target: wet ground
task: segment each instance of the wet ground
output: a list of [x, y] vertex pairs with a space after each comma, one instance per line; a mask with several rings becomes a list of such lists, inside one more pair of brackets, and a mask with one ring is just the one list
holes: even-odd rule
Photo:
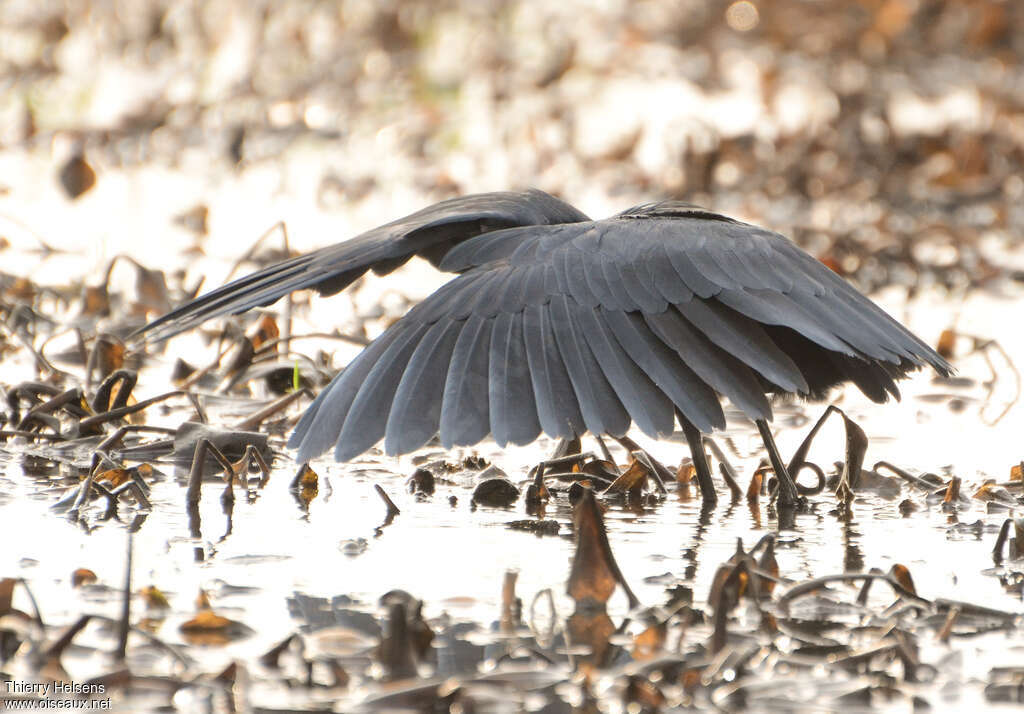
[[[4, 16], [4, 131], [0, 160], [0, 380], [6, 396], [0, 458], [0, 667], [5, 681], [103, 686], [91, 699], [123, 711], [176, 710], [651, 711], [681, 708], [959, 710], [1010, 707], [1024, 699], [1023, 568], [1014, 526], [1022, 508], [1020, 380], [1023, 162], [1019, 7], [1011, 3], [886, 3], [781, 3], [750, 20], [746, 2], [665, 11], [656, 3], [586, 13], [571, 2], [542, 14], [498, 2], [486, 12], [451, 3], [435, 16], [418, 3], [285, 4], [256, 16], [235, 2], [193, 8], [110, 3], [87, 13], [31, 3]], [[283, 438], [309, 397], [279, 407], [245, 429], [266, 435], [271, 469], [239, 468], [229, 502], [218, 466], [205, 467], [197, 507], [189, 507], [193, 448], [178, 429], [187, 420], [229, 430], [288, 393], [296, 366], [314, 392], [393, 318], [444, 281], [423, 263], [331, 299], [296, 297], [290, 322], [275, 305], [276, 330], [291, 330], [291, 349], [234, 374], [218, 356], [257, 322], [250, 317], [145, 348], [119, 338], [192, 292], [279, 256], [347, 237], [449, 195], [531, 184], [555, 192], [597, 217], [658, 196], [679, 196], [785, 232], [848, 277], [926, 340], [948, 349], [959, 375], [951, 381], [916, 375], [899, 404], [873, 405], [852, 388], [829, 397], [868, 435], [862, 482], [846, 509], [829, 486], [791, 513], [745, 493], [764, 455], [755, 429], [738, 418], [714, 438], [744, 492], [732, 499], [723, 480], [714, 511], [674, 475], [690, 458], [684, 441], [633, 438], [672, 473], [663, 494], [649, 474], [640, 494], [603, 496], [603, 527], [570, 499], [567, 481], [548, 480], [553, 495], [539, 512], [524, 499], [530, 470], [558, 446], [545, 439], [525, 448], [367, 456], [349, 465], [318, 459], [302, 482]], [[778, 404], [774, 426], [784, 458], [794, 454], [826, 404]], [[620, 585], [609, 599], [580, 595], [608, 585], [602, 556], [573, 566], [582, 544], [603, 531], [637, 605]], [[105, 375], [120, 368], [138, 375], [127, 405], [182, 390], [130, 415], [94, 400]], [[831, 476], [847, 455], [842, 419], [831, 416], [806, 458]], [[523, 492], [504, 506], [473, 504], [473, 493], [497, 468]], [[433, 494], [410, 491], [409, 478], [422, 467], [436, 478]], [[178, 358], [210, 373], [192, 381], [175, 370]], [[840, 573], [848, 579], [813, 591], [802, 584]], [[876, 568], [901, 587], [859, 580]], [[32, 699], [39, 691], [7, 689], [0, 699]], [[628, 467], [631, 454], [610, 442], [614, 462]], [[105, 444], [119, 426], [139, 428]], [[80, 387], [62, 406], [50, 400]]]
[[[488, 700], [469, 679], [515, 668], [547, 707], [588, 690], [601, 701], [621, 701], [624, 672], [636, 672], [645, 658], [620, 655], [593, 673], [590, 686], [556, 692], [545, 688], [554, 682], [579, 681], [558, 631], [575, 604], [565, 589], [575, 545], [572, 510], [564, 483], [539, 516], [520, 496], [504, 508], [473, 505], [481, 464], [447, 473], [438, 461], [458, 462], [469, 453], [429, 450], [401, 460], [371, 455], [352, 464], [312, 463], [319, 476], [313, 491], [294, 488], [295, 463], [281, 450], [265, 486], [256, 473], [228, 508], [214, 468], [210, 470], [196, 518], [185, 504], [189, 464], [150, 458], [148, 509], [127, 493], [112, 519], [103, 497], [70, 516], [61, 500], [77, 493], [99, 436], [55, 457], [57, 446], [9, 439], [3, 453], [3, 574], [24, 579], [53, 634], [85, 613], [120, 618], [127, 533], [133, 533], [133, 621], [188, 659], [187, 667], [132, 635], [126, 664], [137, 680], [114, 687], [107, 679], [114, 631], [94, 623], [59, 660], [73, 682], [102, 681], [128, 709], [166, 701], [177, 686], [176, 706], [211, 696], [223, 706], [224, 682], [210, 691], [186, 684], [196, 672], [217, 673], [234, 661], [249, 671], [241, 691], [254, 703], [303, 709], [337, 701], [341, 711], [383, 691], [376, 647], [386, 615], [377, 602], [387, 592], [400, 588], [423, 600], [422, 614], [437, 638], [419, 673], [461, 682], [466, 699]], [[780, 704], [776, 678], [786, 671], [800, 694], [784, 693], [810, 706], [862, 691], [862, 705], [906, 707], [914, 695], [938, 708], [972, 707], [1006, 694], [994, 688], [999, 668], [1024, 666], [1018, 623], [1023, 579], [1012, 557], [997, 563], [991, 555], [1000, 525], [1018, 509], [1020, 478], [993, 504], [974, 494], [987, 478], [1008, 482], [1022, 420], [1016, 408], [990, 427], [1015, 395], [1013, 374], [997, 357], [991, 394], [987, 361], [978, 355], [961, 360], [958, 383], [936, 382], [924, 374], [906, 385], [901, 404], [873, 405], [855, 392], [836, 393], [835, 400], [869, 435], [866, 468], [885, 460], [918, 476], [931, 471], [940, 479], [933, 488], [919, 488], [880, 468], [885, 480], [859, 490], [849, 513], [843, 512], [830, 488], [797, 513], [777, 513], [767, 500], [730, 499], [722, 482], [720, 505], [704, 511], [697, 490], [669, 482], [667, 494], [629, 501], [609, 497], [605, 519], [609, 542], [626, 581], [649, 612], [632, 608], [619, 592], [607, 608], [616, 625], [631, 617], [635, 623], [616, 640], [627, 652], [645, 617], [661, 618], [672, 638], [656, 656], [700, 665], [700, 658], [680, 655], [712, 637], [710, 594], [717, 569], [733, 555], [739, 538], [748, 548], [772, 533], [780, 576], [775, 599], [760, 606], [782, 620], [777, 594], [798, 582], [827, 575], [906, 566], [921, 597], [970, 603], [1006, 614], [957, 620], [947, 642], [938, 636], [945, 619], [909, 616], [917, 657], [932, 670], [918, 682], [884, 688], [878, 677], [900, 660], [886, 653], [862, 675], [832, 664], [829, 647], [814, 665], [762, 662], [747, 675], [753, 701], [770, 708]], [[817, 623], [837, 652], [851, 653], [878, 645], [900, 619], [885, 614], [894, 597], [877, 585], [864, 606], [856, 606], [857, 587], [849, 586], [797, 610], [794, 622]], [[753, 428], [737, 420], [715, 437], [745, 487], [764, 456]], [[303, 658], [342, 663], [352, 682], [335, 687], [325, 669], [305, 688], [294, 652], [272, 668], [259, 658], [295, 632], [304, 639]], [[504, 451], [485, 445], [477, 452], [525, 490], [528, 469], [552, 453], [555, 444], [543, 439], [531, 447]], [[821, 405], [796, 404], [777, 407], [778, 442], [788, 458], [823, 409]], [[808, 458], [829, 473], [844, 457], [844, 434], [838, 418], [816, 439]], [[231, 424], [263, 404], [262, 400], [203, 397], [211, 424]], [[518, 573], [515, 591], [525, 609], [520, 627], [501, 628], [504, 582], [507, 571]], [[199, 592], [205, 592], [215, 613], [239, 624], [221, 623], [201, 636], [181, 630], [196, 617]], [[758, 631], [757, 609], [744, 605], [729, 622], [739, 652]], [[784, 627], [762, 659], [821, 644], [822, 632], [801, 641]], [[173, 428], [195, 415], [180, 396], [145, 420]], [[640, 443], [673, 470], [689, 456], [683, 443], [645, 441]], [[422, 465], [438, 476], [433, 495], [410, 494], [407, 478]], [[984, 334], [984, 314], [998, 314], [999, 302], [981, 296], [964, 307]], [[10, 660], [14, 677], [47, 677], [20, 654]], [[557, 523], [557, 531], [541, 535], [508, 527], [519, 521]], [[669, 705], [692, 701], [684, 690], [656, 680]], [[944, 502], [945, 482], [960, 477], [963, 501]], [[401, 512], [391, 519], [375, 487], [382, 487]], [[159, 359], [146, 367], [157, 384], [170, 365]], [[139, 593], [150, 585], [160, 590], [168, 608]], [[83, 567], [98, 580], [75, 587], [75, 575]], [[720, 678], [707, 696], [722, 697], [729, 680]], [[173, 683], [148, 684], [144, 676], [158, 673]], [[535, 643], [544, 627], [553, 628], [544, 648]], [[924, 302], [908, 307], [911, 316], [929, 311]], [[616, 461], [625, 464], [629, 456], [613, 446]], [[137, 388], [140, 400], [157, 390]]]

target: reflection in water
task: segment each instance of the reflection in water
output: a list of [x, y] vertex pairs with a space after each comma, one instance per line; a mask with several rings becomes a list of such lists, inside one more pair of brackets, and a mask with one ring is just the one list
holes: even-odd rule
[[418, 663], [423, 660], [430, 647], [434, 634], [422, 617], [422, 603], [402, 591], [392, 591], [381, 598], [381, 605], [387, 610], [378, 655], [379, 661], [384, 670], [384, 678], [388, 680], [396, 680], [418, 676]]
[[595, 670], [608, 666], [617, 648], [613, 648], [609, 641], [612, 635], [616, 632], [616, 628], [603, 606], [584, 606], [578, 608], [569, 618], [566, 624], [566, 631], [570, 653], [576, 670], [584, 674], [590, 674]]
[[[702, 503], [696, 522], [696, 527], [692, 541], [693, 545], [682, 550], [682, 557], [686, 563], [683, 573], [683, 580], [692, 581], [696, 576], [699, 566], [699, 557], [706, 533], [711, 523], [712, 516], [715, 511], [715, 505]], [[682, 487], [680, 493], [680, 498], [684, 498]]]
[[600, 507], [592, 491], [588, 487], [583, 493], [574, 510], [574, 526], [576, 533], [575, 552], [567, 585], [567, 592], [575, 603], [575, 610], [566, 623], [566, 634], [568, 650], [575, 669], [588, 677], [595, 670], [608, 666], [619, 648], [611, 646], [610, 639], [617, 629], [606, 611], [606, 605], [616, 585], [620, 585], [626, 593], [631, 608], [639, 605], [639, 601], [624, 579], [612, 553]]
[[[297, 623], [274, 619], [283, 599], [297, 600], [293, 592], [351, 592], [356, 598], [318, 604], [297, 617], [307, 648], [301, 658], [291, 652], [297, 680], [330, 689], [351, 676], [349, 693], [376, 703], [391, 701], [375, 683], [399, 688], [404, 702], [428, 696], [438, 701], [483, 701], [475, 688], [508, 686], [509, 668], [525, 669], [550, 702], [567, 697], [582, 706], [613, 694], [624, 702], [656, 702], [661, 694], [673, 706], [691, 696], [706, 702], [705, 677], [722, 677], [728, 665], [707, 665], [707, 650], [721, 648], [722, 663], [741, 660], [735, 651], [771, 634], [770, 604], [754, 605], [738, 586], [755, 570], [733, 570], [731, 607], [700, 606], [712, 584], [713, 567], [731, 557], [737, 536], [748, 542], [768, 529], [778, 532], [781, 576], [799, 579], [823, 573], [865, 571], [880, 556], [908, 560], [923, 594], [957, 596], [932, 570], [913, 567], [915, 552], [951, 552], [950, 566], [973, 593], [986, 586], [985, 576], [955, 557], [961, 542], [989, 549], [984, 508], [965, 498], [949, 513], [905, 485], [895, 493], [920, 504], [915, 514], [900, 520], [894, 494], [880, 496], [863, 484], [849, 518], [838, 518], [829, 495], [815, 496], [809, 511], [776, 511], [763, 501], [744, 509], [735, 502], [710, 510], [679, 487], [678, 498], [650, 504], [635, 515], [617, 500], [602, 504], [581, 488], [581, 507], [571, 514], [577, 538], [542, 538], [497, 528], [522, 514], [450, 503], [467, 492], [458, 475], [438, 480], [436, 494], [405, 494], [400, 484], [414, 468], [378, 462], [370, 477], [327, 464], [319, 487], [297, 512], [289, 496], [288, 477], [275, 473], [268, 485], [278, 493], [221, 504], [220, 492], [204, 493], [200, 509], [186, 508], [180, 485], [157, 477], [153, 483], [155, 507], [138, 541], [138, 575], [164, 585], [185, 573], [215, 578], [222, 595], [231, 593], [258, 631], [237, 650], [242, 658], [268, 648], [267, 637], [279, 642]], [[91, 558], [110, 537], [123, 535], [114, 520], [105, 520], [108, 502], [100, 497], [71, 524], [48, 512], [49, 505], [80, 484], [77, 478], [58, 481], [52, 460], [32, 477], [18, 474], [18, 461], [1, 488], [3, 515], [71, 530], [62, 543], [81, 543], [68, 557], [42, 549], [43, 539], [28, 540], [50, 573], [85, 565], [106, 576]], [[373, 480], [394, 495], [403, 512], [379, 539], [368, 538], [382, 522]], [[571, 512], [564, 492], [556, 487], [542, 514], [565, 530]], [[590, 674], [588, 685], [571, 695], [547, 689], [543, 676], [567, 682], [570, 668]], [[398, 584], [424, 597], [425, 606], [403, 601], [376, 607], [377, 593]], [[1015, 572], [1008, 568], [987, 581], [1020, 602]], [[203, 583], [187, 582], [170, 592], [174, 607], [191, 612], [189, 592]], [[225, 513], [227, 537], [204, 541], [202, 526]], [[959, 514], [964, 521], [978, 521], [970, 539], [946, 539]], [[508, 568], [518, 569], [518, 580], [507, 578], [499, 606], [489, 591]], [[764, 700], [749, 672], [740, 693], [751, 703]], [[560, 593], [569, 561], [571, 606], [558, 593], [532, 601], [535, 592]], [[424, 623], [436, 634], [430, 647], [417, 646], [414, 631]], [[68, 598], [37, 577], [34, 582], [51, 604]], [[172, 610], [158, 636], [174, 636], [178, 614]], [[528, 473], [503, 453], [511, 480]], [[961, 612], [950, 628], [954, 643], [966, 626]], [[428, 681], [458, 680], [459, 695]], [[628, 613], [613, 593], [621, 584], [632, 611]], [[328, 473], [333, 475], [337, 498], [325, 499]], [[525, 614], [514, 589], [518, 585], [531, 605]], [[624, 665], [643, 668], [644, 675], [621, 675]], [[650, 671], [668, 678], [651, 690]], [[633, 608], [641, 602], [655, 605], [639, 617]], [[758, 557], [756, 572], [777, 572]], [[805, 654], [825, 645], [808, 637]], [[829, 542], [843, 547], [842, 564], [837, 559]], [[354, 625], [356, 612], [374, 624]], [[800, 626], [800, 620], [779, 623], [788, 629]], [[135, 526], [148, 514], [135, 511]], [[923, 649], [921, 661], [937, 661]]]
[[844, 556], [842, 570], [844, 572], [862, 572], [865, 566], [864, 556], [860, 546], [861, 534], [856, 528], [854, 520], [842, 520], [842, 534], [843, 550]]

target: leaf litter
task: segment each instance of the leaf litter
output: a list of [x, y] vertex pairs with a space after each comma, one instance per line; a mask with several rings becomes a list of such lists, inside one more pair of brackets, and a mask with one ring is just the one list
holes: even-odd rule
[[[7, 551], [46, 552], [53, 563], [22, 556], [0, 582], [0, 667], [22, 679], [64, 679], [114, 692], [130, 708], [223, 709], [270, 701], [292, 710], [658, 711], [707, 705], [725, 709], [914, 708], [954, 701], [1021, 702], [1022, 480], [1018, 453], [997, 472], [973, 466], [990, 455], [947, 427], [966, 412], [987, 426], [1008, 419], [1021, 394], [1012, 335], [978, 336], [968, 319], [955, 314], [936, 344], [965, 374], [916, 394], [929, 439], [965, 439], [967, 459], [943, 470], [916, 448], [897, 449], [864, 468], [878, 441], [871, 411], [843, 398], [807, 431], [817, 407], [779, 405], [776, 436], [807, 434], [788, 462], [800, 490], [795, 508], [773, 500], [773, 473], [738, 425], [706, 440], [719, 506], [705, 509], [692, 463], [675, 444], [541, 444], [524, 459], [499, 453], [430, 455], [409, 467], [373, 455], [344, 474], [333, 464], [291, 465], [280, 449], [302, 406], [338, 369], [327, 350], [363, 343], [408, 303], [404, 296], [383, 297], [335, 332], [305, 328], [300, 295], [278, 313], [203, 330], [210, 354], [176, 354], [171, 388], [157, 372], [163, 357], [135, 351], [122, 340], [144, 320], [199, 292], [197, 277], [119, 253], [104, 264], [98, 284], [83, 278], [45, 283], [5, 265], [0, 276], [0, 355], [4, 360], [0, 509], [45, 505], [32, 525], [3, 531]], [[249, 68], [249, 96], [204, 101], [184, 85], [99, 129], [84, 123], [53, 168], [54, 187], [80, 206], [94, 199], [119, 171], [152, 161], [170, 165], [197, 143], [242, 170], [307, 141], [334, 141], [365, 157], [359, 122], [397, 157], [418, 165], [405, 180], [420, 191], [465, 192], [466, 171], [436, 168], [440, 143], [486, 154], [455, 109], [457, 138], [440, 135], [448, 74], [482, 66], [484, 85], [503, 77], [498, 103], [530, 96], [541, 109], [506, 112], [526, 129], [502, 128], [511, 151], [527, 157], [523, 180], [545, 175], [555, 189], [676, 194], [779, 227], [865, 290], [896, 285], [912, 297], [938, 286], [949, 299], [1022, 281], [1014, 243], [1022, 228], [1019, 75], [1020, 7], [987, 1], [965, 14], [953, 3], [816, 3], [779, 2], [755, 30], [760, 88], [772, 110], [795, 105], [803, 74], [787, 60], [793, 47], [803, 66], [834, 80], [808, 111], [836, 106], [792, 131], [727, 133], [710, 124], [697, 134], [645, 123], [643, 103], [618, 102], [615, 132], [588, 119], [606, 109], [608, 65], [687, 66], [690, 80], [712, 98], [729, 88], [723, 53], [734, 52], [744, 5], [697, 15], [602, 17], [636, 51], [594, 56], [572, 35], [576, 17], [532, 66], [494, 55], [453, 70], [392, 49], [460, 41], [441, 14], [433, 27], [413, 2], [347, 11], [324, 22], [363, 29], [325, 60], [294, 6], [267, 9], [261, 56]], [[192, 29], [153, 6], [155, 22], [119, 23], [115, 12], [82, 25], [55, 6], [10, 22], [33, 39], [2, 70], [27, 100], [5, 141], [31, 152], [67, 139], [46, 112], [73, 80], [46, 45], [100, 31], [154, 64], [170, 61], [194, 31], [202, 53], [217, 54], [216, 23]], [[336, 577], [293, 588], [292, 552], [322, 552], [259, 509], [286, 499], [297, 522], [351, 519], [356, 524], [315, 569]], [[937, 531], [934, 548], [901, 565], [864, 532], [895, 521], [906, 529]], [[168, 222], [191, 236], [182, 252], [200, 257], [217, 228], [218, 205], [199, 201], [176, 208]], [[316, 191], [321, 206], [381, 193], [381, 176], [326, 173]], [[483, 552], [415, 549], [423, 520], [483, 542]], [[434, 577], [411, 581], [402, 573], [418, 559], [483, 573], [465, 583], [452, 577], [442, 598]], [[262, 234], [235, 266], [282, 258], [292, 250], [281, 222]], [[998, 117], [913, 126], [964, 96]], [[59, 260], [62, 250], [14, 219], [0, 251], [25, 238], [31, 255]], [[409, 125], [372, 106], [381, 86], [397, 87]], [[943, 567], [976, 587], [957, 598], [934, 596]], [[833, 411], [841, 415], [842, 438], [811, 453], [811, 443]], [[181, 549], [208, 575], [197, 591], [178, 582]], [[933, 88], [948, 84], [935, 54], [959, 58], [959, 86], [947, 95]], [[499, 560], [494, 531], [527, 554], [507, 573]], [[316, 122], [321, 112], [340, 112], [354, 128], [343, 137]], [[506, 30], [484, 13], [463, 33], [484, 38]], [[54, 552], [28, 547], [58, 537], [77, 545]], [[381, 564], [373, 578], [345, 574], [378, 557]], [[247, 567], [262, 576], [256, 588], [233, 583]], [[383, 555], [398, 542], [411, 553], [404, 559]], [[463, 45], [485, 54], [499, 42]], [[358, 498], [342, 479], [368, 487]], [[968, 666], [981, 648], [984, 672]], [[651, 160], [653, 139], [669, 145]]]

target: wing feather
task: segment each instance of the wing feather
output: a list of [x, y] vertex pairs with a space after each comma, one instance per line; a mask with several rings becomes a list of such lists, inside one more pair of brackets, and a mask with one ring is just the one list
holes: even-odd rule
[[513, 314], [502, 312], [494, 319], [490, 351], [489, 390], [490, 421], [492, 434], [496, 442], [503, 447], [509, 442], [520, 445], [534, 440], [540, 432], [540, 428], [527, 359], [525, 353], [521, 312]]
[[446, 379], [450, 369], [452, 353], [465, 322], [444, 319], [431, 326], [422, 337], [403, 372], [388, 415], [385, 430], [385, 452], [390, 455], [403, 454], [418, 449], [438, 434]]
[[758, 289], [775, 289], [771, 280], [760, 271], [750, 269], [745, 262], [739, 258], [740, 246], [731, 244], [731, 242], [710, 240], [705, 243], [707, 255], [722, 271], [730, 277], [735, 286]]
[[239, 313], [256, 306], [269, 304], [293, 291], [306, 288], [316, 288], [324, 295], [336, 294], [370, 269], [380, 274], [389, 272], [415, 255], [426, 257], [436, 264], [455, 246], [483, 233], [513, 227], [566, 224], [589, 220], [586, 216], [568, 204], [542, 191], [532, 189], [522, 192], [497, 192], [471, 195], [445, 200], [348, 240], [272, 266], [227, 284], [172, 311], [143, 327], [136, 335], [147, 334], [149, 339], [165, 339], [216, 316]]
[[589, 254], [579, 251], [579, 260], [576, 269], [577, 274], [582, 273], [583, 280], [588, 287], [591, 294], [595, 296], [597, 304], [606, 306], [612, 309], [624, 309], [623, 305], [612, 286], [605, 271], [604, 267], [607, 261], [599, 252]]
[[836, 336], [821, 322], [821, 318], [807, 310], [785, 294], [764, 290], [722, 290], [716, 297], [721, 303], [754, 320], [766, 324], [782, 325], [791, 328], [820, 345], [839, 353], [856, 356], [857, 352], [848, 344]]
[[794, 301], [810, 313], [817, 315], [820, 321], [828, 321], [828, 329], [834, 334], [863, 354], [879, 360], [898, 363], [904, 358], [914, 359], [913, 355], [907, 352], [900, 343], [899, 334], [891, 334], [884, 329], [884, 325], [859, 311], [850, 308], [845, 302], [829, 291], [820, 296], [815, 296], [796, 290], [788, 295]]
[[786, 391], [806, 393], [809, 388], [800, 370], [790, 357], [776, 345], [757, 322], [714, 301], [694, 300], [674, 306], [682, 316], [722, 349], [738, 358], [768, 380]]
[[[675, 310], [667, 310], [661, 313], [644, 313], [643, 318], [658, 337], [678, 354], [679, 358], [713, 389], [726, 397], [749, 417], [753, 419], [771, 419], [771, 409], [763, 389], [750, 368], [738, 359], [716, 345], [703, 333], [686, 320]], [[698, 423], [687, 414], [691, 422]]]
[[627, 304], [631, 307], [636, 306], [644, 312], [661, 312], [667, 308], [667, 302], [665, 298], [659, 295], [655, 286], [653, 273], [649, 268], [651, 260], [646, 259], [639, 261], [620, 260], [610, 265], [617, 273], [616, 278], [627, 294]]
[[569, 244], [559, 250], [553, 251], [552, 256], [561, 295], [570, 295], [578, 304], [596, 306], [600, 301], [597, 295], [592, 291], [584, 268], [585, 254]]
[[609, 301], [602, 301], [602, 305], [608, 309], [628, 309], [639, 304], [628, 289], [619, 267], [625, 262], [616, 259], [614, 254], [600, 257], [597, 267], [603, 278], [603, 282], [609, 291], [613, 299]]
[[528, 306], [523, 312], [523, 328], [527, 360], [530, 371], [539, 420], [544, 432], [553, 438], [572, 438], [583, 433], [586, 429], [566, 368], [558, 351], [551, 325], [551, 317], [546, 304]]
[[[428, 326], [412, 323], [403, 330], [403, 336], [393, 342], [367, 374], [342, 418], [344, 423], [339, 424], [336, 418], [324, 424], [324, 430], [334, 429], [336, 436], [335, 458], [339, 461], [348, 461], [375, 445], [384, 436], [388, 413], [404, 369]], [[343, 406], [343, 400], [339, 399], [339, 406]], [[316, 448], [311, 444], [310, 449]]]
[[455, 445], [474, 445], [490, 433], [489, 406], [489, 353], [493, 322], [477, 315], [470, 315], [466, 321], [456, 343], [447, 375], [445, 379], [439, 430], [442, 445], [447, 449]]
[[596, 361], [574, 317], [575, 310], [581, 307], [567, 296], [555, 296], [550, 302], [551, 325], [587, 428], [594, 434], [608, 433], [622, 436], [628, 429], [630, 417]]
[[[674, 412], [671, 401], [618, 345], [603, 317], [603, 308], [578, 307], [573, 315], [604, 374], [632, 419], [643, 432], [655, 438], [671, 434], [674, 427]], [[635, 344], [632, 349], [639, 349]]]
[[599, 314], [614, 335], [623, 354], [631, 358], [643, 373], [649, 376], [655, 386], [666, 394], [673, 404], [699, 429], [709, 432], [714, 428], [724, 428], [725, 420], [719, 400], [713, 389], [692, 369], [689, 358], [668, 348], [664, 342], [653, 333], [639, 313], [607, 310], [601, 309]]
[[717, 395], [722, 394], [751, 418], [771, 418], [765, 390], [820, 394], [833, 384], [850, 379], [873, 400], [899, 395], [894, 381], [924, 362], [945, 373], [950, 367], [932, 350], [831, 271], [776, 234], [672, 202], [637, 207], [606, 221], [589, 221], [573, 209], [521, 196], [493, 212], [475, 201], [425, 211], [323, 252], [290, 261], [210, 294], [204, 303], [177, 316], [186, 321], [269, 298], [300, 285], [333, 289], [355, 270], [388, 269], [415, 253], [463, 273], [434, 293], [370, 345], [313, 403], [291, 440], [307, 458], [335, 443], [338, 459], [352, 458], [385, 436], [388, 452], [408, 452], [439, 432], [444, 446], [474, 444], [490, 432], [499, 444], [529, 442], [542, 430], [554, 436], [574, 436], [585, 430], [622, 435], [632, 422], [654, 437], [672, 431], [676, 411], [705, 432], [725, 423]]
[[336, 442], [349, 409], [355, 396], [368, 373], [388, 351], [395, 342], [409, 337], [405, 330], [388, 330], [368, 346], [341, 372], [324, 388], [303, 415], [289, 439], [287, 446], [298, 449], [297, 460], [304, 462], [326, 451]]
[[653, 285], [660, 295], [670, 303], [676, 304], [691, 301], [694, 297], [694, 293], [681, 278], [673, 264], [669, 259], [664, 245], [656, 242], [648, 254], [646, 265], [651, 274]]
[[701, 269], [695, 265], [688, 252], [680, 251], [677, 246], [666, 244], [669, 261], [675, 270], [679, 278], [688, 289], [698, 297], [706, 299], [715, 296], [723, 288], [719, 283], [714, 282], [704, 275]]

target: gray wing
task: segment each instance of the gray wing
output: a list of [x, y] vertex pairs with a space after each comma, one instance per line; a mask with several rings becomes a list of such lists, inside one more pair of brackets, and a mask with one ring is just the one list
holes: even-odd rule
[[654, 438], [672, 431], [676, 410], [703, 432], [725, 425], [719, 397], [724, 395], [750, 418], [771, 418], [766, 392], [817, 394], [842, 381], [852, 381], [874, 400], [897, 394], [894, 380], [925, 364], [946, 375], [951, 368], [941, 357], [840, 278], [780, 235], [689, 207], [661, 204], [634, 209], [607, 220], [508, 229], [480, 235], [450, 249], [440, 268], [461, 273], [392, 326], [338, 376], [301, 421], [290, 442], [306, 460], [334, 443], [336, 459], [349, 460], [383, 438], [388, 454], [407, 453], [439, 433], [443, 446], [475, 444], [490, 432], [500, 445], [528, 443], [542, 431], [554, 437], [590, 432], [623, 434], [632, 422]]
[[531, 189], [523, 192], [500, 192], [477, 194], [446, 200], [346, 241], [274, 265], [213, 290], [151, 322], [137, 333], [156, 340], [165, 339], [217, 316], [240, 313], [257, 306], [269, 304], [296, 290], [315, 287], [322, 295], [336, 294], [371, 269], [378, 274], [387, 274], [416, 255], [426, 258], [436, 266], [454, 245], [485, 232], [517, 226], [546, 225], [587, 220], [586, 216], [568, 204], [542, 191]]

